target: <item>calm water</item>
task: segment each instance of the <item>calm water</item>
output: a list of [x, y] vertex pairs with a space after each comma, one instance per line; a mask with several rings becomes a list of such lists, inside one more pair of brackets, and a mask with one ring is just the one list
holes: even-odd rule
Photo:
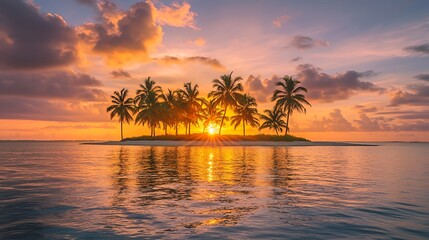
[[100, 146], [82, 145], [75, 142], [0, 142], [0, 239], [97, 239], [160, 238], [177, 239], [181, 238], [280, 239], [310, 238], [315, 239], [349, 238], [356, 239], [429, 239], [429, 144], [419, 143], [387, 143], [377, 147], [141, 147]]

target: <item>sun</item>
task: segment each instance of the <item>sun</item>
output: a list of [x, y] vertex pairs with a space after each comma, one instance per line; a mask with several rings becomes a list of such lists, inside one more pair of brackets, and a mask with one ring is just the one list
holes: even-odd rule
[[209, 135], [213, 135], [216, 134], [217, 128], [218, 127], [214, 124], [210, 123], [208, 126], [208, 133]]

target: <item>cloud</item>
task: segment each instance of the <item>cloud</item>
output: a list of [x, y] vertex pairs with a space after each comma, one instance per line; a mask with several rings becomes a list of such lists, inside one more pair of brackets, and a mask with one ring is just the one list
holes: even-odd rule
[[359, 112], [364, 113], [370, 113], [378, 111], [378, 108], [374, 106], [369, 106], [357, 105], [353, 107], [355, 108], [353, 109], [357, 109]]
[[131, 6], [128, 11], [121, 11], [114, 3], [105, 1], [98, 4], [98, 8], [100, 16], [97, 22], [93, 23], [87, 23], [79, 27], [79, 35], [82, 40], [91, 46], [94, 52], [101, 54], [107, 57], [109, 64], [114, 65], [120, 65], [130, 61], [140, 61], [149, 59], [149, 53], [161, 42], [163, 33], [161, 27], [155, 24], [153, 14], [153, 6], [149, 3], [143, 2], [139, 2]]
[[194, 44], [198, 46], [204, 46], [206, 44], [206, 40], [203, 38], [198, 38], [192, 41], [189, 42], [193, 44]]
[[298, 36], [294, 36], [289, 45], [298, 49], [303, 50], [309, 49], [315, 47], [325, 47], [329, 46], [329, 42], [325, 41], [312, 39], [312, 38], [307, 36], [297, 35]]
[[297, 62], [303, 59], [301, 58], [303, 57], [297, 56], [299, 57], [296, 57], [290, 60], [290, 62]]
[[97, 2], [97, 0], [76, 0], [78, 3], [91, 6], [96, 6]]
[[15, 119], [32, 120], [55, 121], [83, 122], [81, 121], [96, 122], [109, 121], [109, 118], [105, 111], [107, 104], [105, 103], [84, 103], [69, 101], [62, 101], [45, 99], [10, 96], [6, 96], [0, 95], [0, 119]]
[[356, 127], [358, 131], [372, 132], [377, 131], [387, 131], [391, 130], [391, 127], [388, 122], [384, 117], [380, 117], [372, 118], [368, 117], [365, 113], [361, 113], [359, 119], [354, 120], [354, 123], [355, 121], [357, 127]]
[[117, 127], [110, 124], [99, 124], [95, 125], [85, 124], [74, 124], [70, 125], [52, 125], [44, 127], [43, 129], [114, 129]]
[[427, 120], [420, 120], [422, 121], [408, 122], [403, 124], [397, 125], [394, 128], [395, 131], [414, 131], [425, 132], [429, 131], [429, 124]]
[[279, 77], [275, 75], [270, 78], [267, 78], [263, 79], [259, 76], [256, 77], [252, 75], [250, 75], [246, 80], [244, 84], [244, 87], [245, 91], [254, 96], [258, 102], [264, 103], [269, 101], [271, 98], [276, 87], [276, 82], [281, 81], [281, 77]]
[[420, 84], [416, 84], [414, 85], [409, 85], [405, 91], [399, 90], [398, 90], [391, 95], [390, 104], [390, 106], [406, 105], [410, 105], [425, 106], [428, 104], [429, 100], [429, 85]]
[[210, 58], [202, 56], [197, 56], [185, 57], [181, 58], [172, 56], [165, 56], [161, 58], [156, 58], [153, 60], [157, 60], [165, 64], [175, 64], [192, 63], [194, 62], [204, 64], [209, 66], [217, 70], [224, 70], [225, 68], [220, 61], [214, 58]]
[[99, 0], [95, 5], [93, 1], [84, 1], [82, 3], [97, 7], [98, 17], [95, 22], [90, 22], [77, 27], [80, 39], [95, 53], [105, 56], [110, 65], [120, 66], [128, 62], [134, 62], [148, 61], [151, 59], [150, 54], [161, 44], [163, 36], [163, 31], [162, 26], [187, 27], [196, 29], [194, 21], [196, 14], [190, 10], [191, 6], [188, 2], [178, 3], [174, 3], [170, 6], [162, 5], [158, 8], [150, 1], [134, 3], [127, 11], [120, 10], [114, 2], [106, 0]]
[[60, 15], [50, 13], [44, 14], [40, 13], [38, 7], [29, 1], [13, 0], [0, 1], [0, 67], [12, 69], [31, 69], [62, 66], [67, 65], [77, 60], [77, 51], [76, 46], [78, 38], [73, 28], [69, 27]]
[[393, 110], [389, 111], [382, 111], [375, 113], [378, 115], [386, 116], [384, 115], [391, 116], [395, 119], [409, 120], [420, 119], [429, 119], [429, 112], [425, 111], [421, 111], [407, 110], [408, 111], [400, 110]]
[[[153, 7], [154, 17], [161, 25], [167, 25], [177, 27], [186, 27], [195, 29], [199, 29], [195, 25], [195, 18], [197, 15], [196, 13], [191, 11], [191, 6], [188, 2], [184, 2], [180, 4], [174, 1], [171, 6], [162, 5], [161, 7], [157, 8], [152, 4]], [[151, 4], [151, 2], [148, 3]]]
[[413, 77], [419, 80], [425, 81], [429, 81], [429, 74], [420, 74], [415, 76]]
[[103, 101], [107, 98], [103, 90], [97, 88], [101, 86], [101, 82], [93, 77], [86, 74], [77, 73], [62, 71], [54, 71], [56, 72], [33, 73], [13, 73], [15, 74], [0, 73], [0, 95], [5, 96], [20, 96], [40, 98], [73, 99], [78, 99], [88, 101]]
[[112, 71], [111, 74], [114, 78], [132, 78], [130, 73], [125, 71], [121, 69], [117, 69], [119, 70]]
[[[358, 118], [352, 121], [347, 120], [342, 114], [341, 109], [334, 109], [331, 113], [321, 119], [314, 119], [310, 122], [310, 126], [298, 128], [300, 132], [354, 132], [358, 131], [363, 132], [395, 131], [429, 131], [429, 124], [424, 118], [413, 121], [404, 118], [405, 121], [394, 123], [392, 123], [392, 119], [386, 118], [383, 116], [371, 117], [364, 113], [360, 113]], [[396, 115], [394, 119], [397, 119]]]
[[[348, 99], [352, 95], [360, 91], [377, 92], [383, 91], [383, 89], [369, 82], [360, 81], [362, 80], [360, 79], [376, 75], [371, 71], [362, 72], [350, 71], [343, 73], [339, 73], [332, 75], [320, 72], [320, 69], [310, 64], [302, 64], [297, 67], [297, 77], [302, 83], [301, 85], [308, 89], [307, 97], [312, 100], [316, 100], [320, 102], [331, 102]], [[246, 91], [254, 95], [259, 102], [268, 102], [276, 88], [276, 82], [282, 81], [282, 78], [275, 75], [268, 79], [268, 78], [263, 79], [259, 76], [257, 77], [250, 75], [246, 80], [244, 86]]]
[[308, 98], [322, 102], [333, 102], [339, 100], [343, 100], [347, 99], [352, 95], [358, 92], [380, 92], [384, 89], [370, 82], [362, 81], [362, 78], [366, 78], [375, 75], [375, 73], [371, 71], [363, 72], [351, 71], [347, 71], [343, 73], [338, 73], [331, 75], [323, 72], [318, 68], [310, 64], [302, 64], [297, 67], [297, 78], [302, 82], [302, 86], [306, 87], [308, 90], [307, 94]]
[[323, 119], [316, 119], [312, 120], [310, 126], [306, 128], [302, 129], [299, 130], [301, 131], [314, 132], [321, 132], [332, 131], [339, 132], [356, 131], [356, 129], [348, 120], [344, 118], [340, 109], [335, 109], [326, 117], [321, 118]]
[[412, 53], [416, 53], [429, 54], [429, 43], [425, 43], [425, 44], [414, 45], [410, 46], [404, 48], [404, 50]]
[[281, 16], [277, 18], [272, 22], [275, 27], [280, 28], [284, 25], [282, 24], [286, 22], [290, 19], [290, 17], [286, 15], [282, 15], [284, 16]]

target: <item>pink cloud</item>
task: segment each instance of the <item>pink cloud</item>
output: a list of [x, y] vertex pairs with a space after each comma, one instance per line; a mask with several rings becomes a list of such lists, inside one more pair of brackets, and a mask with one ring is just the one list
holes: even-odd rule
[[282, 15], [284, 16], [281, 16], [277, 18], [272, 22], [275, 27], [280, 28], [282, 27], [284, 23], [288, 21], [290, 18], [290, 17], [286, 15]]

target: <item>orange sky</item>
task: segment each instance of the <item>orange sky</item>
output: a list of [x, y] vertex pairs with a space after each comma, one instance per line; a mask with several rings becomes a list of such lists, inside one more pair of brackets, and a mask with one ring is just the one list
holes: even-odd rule
[[[110, 119], [105, 110], [113, 91], [128, 88], [132, 96], [143, 79], [149, 76], [165, 89], [179, 89], [186, 82], [198, 83], [203, 97], [211, 90], [211, 80], [234, 70], [234, 75], [242, 77], [245, 90], [256, 98], [260, 112], [273, 106], [270, 100], [275, 82], [286, 74], [296, 76], [308, 90], [307, 97], [312, 104], [305, 114], [294, 113], [291, 122], [291, 134], [317, 140], [390, 141], [429, 141], [429, 110], [427, 104], [429, 97], [429, 38], [428, 2], [422, 1], [405, 2], [371, 1], [366, 4], [331, 1], [326, 2], [248, 1], [244, 7], [241, 1], [137, 1], [81, 0], [62, 2], [48, 0], [22, 1], [0, 1], [0, 18], [8, 21], [0, 21], [0, 139], [52, 139], [56, 140], [115, 139], [120, 138], [118, 121]], [[126, 125], [124, 131], [126, 137], [150, 133], [147, 127]], [[222, 133], [241, 134], [242, 130], [228, 126]], [[258, 130], [248, 127], [247, 134], [257, 134]], [[201, 132], [203, 127], [195, 127], [192, 132]]]

